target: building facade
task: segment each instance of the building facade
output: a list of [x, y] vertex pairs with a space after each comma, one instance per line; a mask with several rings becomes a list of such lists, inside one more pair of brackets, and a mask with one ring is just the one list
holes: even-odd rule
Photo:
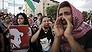
[[32, 15], [37, 16], [38, 13], [42, 13], [43, 15], [47, 15], [46, 10], [47, 7], [59, 4], [60, 3], [56, 1], [46, 0], [40, 0], [40, 1], [36, 6], [35, 12], [32, 12], [31, 8], [30, 8], [26, 2], [25, 3], [23, 8], [25, 9], [23, 9], [24, 13], [28, 14], [26, 15], [29, 16], [30, 14], [34, 14]]
[[[0, 8], [1, 12], [7, 13], [11, 13], [16, 15], [17, 13], [22, 12], [23, 12], [22, 7], [23, 9], [23, 3], [24, 1], [20, 3], [21, 0], [0, 0]], [[18, 2], [19, 2], [19, 3], [18, 4]]]

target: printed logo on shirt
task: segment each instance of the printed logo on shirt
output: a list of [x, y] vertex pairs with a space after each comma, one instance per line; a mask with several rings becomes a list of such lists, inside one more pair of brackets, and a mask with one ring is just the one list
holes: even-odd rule
[[45, 38], [41, 39], [40, 38], [40, 42], [44, 51], [48, 51], [50, 47], [51, 39], [49, 41], [46, 36]]

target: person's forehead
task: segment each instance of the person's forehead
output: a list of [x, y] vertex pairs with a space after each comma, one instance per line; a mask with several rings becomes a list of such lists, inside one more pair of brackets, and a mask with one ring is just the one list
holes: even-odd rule
[[37, 16], [41, 16], [43, 15], [39, 15]]
[[71, 11], [70, 7], [62, 7], [64, 8], [60, 8], [59, 13], [66, 12], [71, 12]]
[[24, 16], [20, 15], [17, 17], [21, 17], [24, 18], [22, 17]]
[[10, 18], [8, 16], [5, 18]]
[[44, 20], [48, 20], [50, 19], [46, 17], [44, 18], [42, 19]]

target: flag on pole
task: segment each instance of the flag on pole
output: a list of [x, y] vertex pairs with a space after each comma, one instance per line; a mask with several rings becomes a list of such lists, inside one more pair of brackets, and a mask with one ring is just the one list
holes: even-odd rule
[[35, 11], [35, 7], [36, 9], [34, 2], [40, 3], [39, 2], [41, 1], [39, 0], [25, 0], [30, 8], [31, 8], [34, 13]]

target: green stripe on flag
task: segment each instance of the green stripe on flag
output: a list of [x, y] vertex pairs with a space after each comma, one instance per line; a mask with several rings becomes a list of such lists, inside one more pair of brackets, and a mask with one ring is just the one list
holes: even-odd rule
[[26, 1], [28, 5], [32, 10], [34, 13], [35, 11], [35, 7], [33, 3], [32, 4], [32, 0], [26, 0]]

